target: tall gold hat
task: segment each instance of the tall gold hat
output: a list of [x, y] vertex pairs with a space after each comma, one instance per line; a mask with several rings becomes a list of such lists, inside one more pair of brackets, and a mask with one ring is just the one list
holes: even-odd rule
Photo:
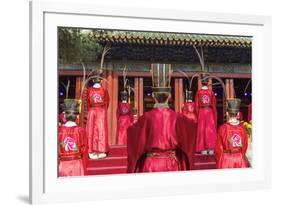
[[155, 92], [170, 92], [171, 89], [170, 84], [172, 71], [171, 64], [164, 64], [154, 63], [156, 64], [151, 64], [151, 69], [150, 71], [152, 75], [152, 91]]
[[231, 113], [235, 114], [239, 112], [241, 103], [241, 100], [237, 98], [229, 98], [231, 99], [227, 99], [227, 110], [230, 114]]
[[62, 107], [63, 111], [72, 111], [76, 113], [77, 114], [81, 113], [80, 112], [80, 109], [81, 101], [76, 99], [64, 99], [64, 104], [63, 102]]

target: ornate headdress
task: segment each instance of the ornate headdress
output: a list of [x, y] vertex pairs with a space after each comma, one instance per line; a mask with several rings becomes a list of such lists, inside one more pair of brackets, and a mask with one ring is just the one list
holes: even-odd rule
[[192, 100], [193, 97], [191, 96], [193, 95], [192, 92], [192, 83], [194, 78], [196, 77], [200, 77], [200, 75], [196, 73], [191, 76], [191, 79], [185, 72], [181, 71], [178, 71], [181, 73], [185, 76], [187, 80], [187, 84], [185, 90], [185, 101]]
[[110, 48], [109, 44], [106, 44], [103, 49], [102, 55], [101, 58], [100, 67], [95, 70], [93, 74], [95, 75], [93, 76], [97, 76], [93, 78], [94, 83], [100, 83], [101, 79], [102, 79], [101, 76], [103, 72], [104, 60], [105, 56], [111, 48]]
[[240, 109], [241, 101], [240, 99], [236, 98], [229, 98], [231, 99], [227, 99], [227, 110], [230, 114], [234, 114], [234, 115], [238, 113]]
[[92, 69], [86, 77], [86, 69], [84, 63], [82, 63], [83, 73], [82, 89], [81, 90], [80, 99], [82, 98], [82, 94], [83, 94], [85, 88], [90, 80], [93, 80], [94, 83], [100, 83], [102, 79], [103, 80], [106, 81], [106, 79], [102, 77], [101, 76], [103, 72], [103, 67], [105, 55], [107, 54], [110, 49], [111, 49], [109, 44], [106, 44], [104, 47], [101, 58], [100, 67], [95, 69]]
[[62, 104], [62, 108], [64, 112], [68, 112], [71, 111], [75, 113], [75, 114], [79, 114], [80, 110], [81, 100], [73, 99], [64, 99], [64, 103]]
[[[130, 86], [128, 84], [129, 80], [127, 78], [127, 68], [125, 64], [125, 68], [124, 66], [122, 74], [123, 76], [123, 90], [121, 92], [121, 98], [122, 102], [123, 100], [127, 101], [128, 99], [129, 96], [130, 98]], [[128, 92], [129, 90], [129, 94]]]
[[154, 92], [162, 92], [169, 93], [171, 89], [170, 84], [172, 71], [171, 64], [160, 64], [156, 63], [158, 64], [151, 64], [151, 71], [150, 69], [152, 76], [152, 85], [153, 83], [152, 90]]

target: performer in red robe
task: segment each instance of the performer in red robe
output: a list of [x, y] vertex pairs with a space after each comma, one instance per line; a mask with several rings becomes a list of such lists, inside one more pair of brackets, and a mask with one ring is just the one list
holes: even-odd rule
[[85, 133], [82, 127], [77, 126], [76, 121], [79, 110], [80, 102], [76, 100], [70, 99], [66, 99], [64, 102], [64, 108], [66, 123], [59, 127], [59, 135], [58, 139], [59, 147], [59, 176], [81, 176], [85, 174], [85, 166], [83, 162], [83, 157], [85, 153]]
[[182, 109], [182, 113], [189, 119], [195, 122], [196, 124], [197, 122], [197, 117], [196, 113], [195, 104], [192, 99], [192, 91], [190, 91], [186, 90], [186, 97], [184, 105]]
[[[181, 146], [181, 139], [188, 140], [185, 130], [187, 129], [191, 132], [197, 129], [191, 129], [190, 125], [194, 125], [191, 123], [186, 123], [187, 119], [184, 117], [178, 117], [176, 113], [168, 107], [168, 101], [170, 97], [170, 82], [171, 66], [166, 64], [152, 64], [153, 96], [155, 103], [154, 108], [139, 118], [137, 123], [134, 124], [128, 128], [128, 172], [152, 172], [175, 171], [190, 169], [189, 162], [190, 152], [184, 152], [183, 148], [187, 145], [194, 146], [194, 144], [186, 142]], [[180, 121], [179, 125], [177, 127], [177, 121]]]
[[237, 114], [240, 108], [241, 99], [230, 99], [227, 101], [228, 105], [228, 109], [227, 107], [229, 118], [228, 122], [223, 124], [219, 129], [218, 135], [216, 143], [216, 148], [217, 168], [241, 168], [248, 167], [248, 163], [245, 155], [247, 150], [248, 144], [248, 139], [246, 131], [243, 125], [237, 118]]
[[214, 93], [210, 90], [208, 88], [208, 80], [205, 76], [202, 80], [202, 88], [197, 92], [195, 100], [196, 110], [198, 117], [197, 139], [196, 146], [196, 150], [197, 152], [201, 152], [203, 154], [214, 154], [214, 151], [217, 134], [217, 118], [216, 103], [216, 99]]
[[120, 145], [127, 145], [127, 130], [128, 128], [131, 124], [132, 117], [131, 116], [131, 111], [130, 104], [126, 101], [128, 100], [127, 91], [125, 91], [125, 90], [121, 92], [121, 98], [122, 102], [119, 103], [117, 111], [117, 120], [118, 118], [117, 125], [117, 134], [116, 132], [117, 144]]
[[94, 78], [94, 83], [93, 87], [88, 88], [87, 99], [88, 114], [87, 117], [86, 131], [88, 139], [88, 148], [89, 158], [93, 159], [104, 158], [107, 154], [109, 150], [108, 139], [107, 115], [107, 111], [109, 104], [109, 96], [107, 90], [101, 86], [100, 78]]

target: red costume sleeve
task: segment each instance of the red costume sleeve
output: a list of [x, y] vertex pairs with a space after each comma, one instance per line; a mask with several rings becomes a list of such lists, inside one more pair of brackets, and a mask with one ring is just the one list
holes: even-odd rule
[[105, 93], [105, 100], [106, 108], [110, 107], [109, 106], [110, 99], [109, 94], [107, 89], [104, 89]]
[[80, 147], [82, 155], [82, 159], [84, 170], [85, 174], [86, 172], [86, 170], [88, 158], [87, 141], [85, 131], [81, 126], [79, 129], [80, 145]]
[[191, 120], [186, 118], [183, 114], [178, 114], [177, 120], [176, 127], [177, 136], [179, 144], [179, 148], [184, 152], [188, 159], [189, 165], [190, 166], [185, 169], [192, 169], [193, 161], [193, 157], [195, 150], [196, 134], [197, 130], [196, 123], [193, 123], [195, 122]]
[[90, 88], [86, 89], [86, 96], [87, 96], [86, 100], [87, 98], [86, 102], [87, 106], [87, 110], [90, 110], [90, 95], [89, 97], [90, 93]]
[[223, 150], [223, 136], [225, 135], [225, 131], [226, 131], [224, 126], [221, 126], [219, 129], [216, 141], [215, 150], [217, 162], [219, 161], [224, 151]]
[[81, 151], [84, 155], [85, 150], [87, 146], [86, 142], [87, 142], [86, 138], [84, 137], [86, 136], [85, 133], [84, 129], [81, 127], [79, 129], [79, 136], [80, 140], [79, 138], [80, 141]]
[[137, 171], [138, 165], [137, 166], [138, 161], [145, 152], [146, 138], [146, 127], [149, 126], [146, 119], [145, 118], [145, 113], [143, 116], [139, 118], [138, 122], [137, 122], [128, 128], [127, 133], [127, 141], [128, 147], [127, 145], [128, 155], [128, 171], [129, 173], [133, 173]]
[[196, 94], [195, 99], [195, 112], [198, 117], [199, 109], [199, 98], [198, 100], [199, 96], [199, 90]]
[[215, 121], [216, 127], [217, 125], [217, 117], [216, 102], [216, 98], [213, 92], [211, 90], [212, 96], [212, 105], [213, 113]]
[[118, 119], [120, 114], [119, 110], [120, 108], [120, 102], [117, 107], [116, 114], [117, 119], [116, 117], [117, 121]]
[[132, 109], [130, 113], [131, 122], [132, 124], [134, 120], [134, 116], [132, 111]]
[[242, 129], [242, 134], [243, 138], [242, 141], [243, 139], [242, 144], [242, 154], [245, 155], [247, 151], [248, 145], [248, 138], [246, 130], [243, 126], [244, 125], [241, 125]]

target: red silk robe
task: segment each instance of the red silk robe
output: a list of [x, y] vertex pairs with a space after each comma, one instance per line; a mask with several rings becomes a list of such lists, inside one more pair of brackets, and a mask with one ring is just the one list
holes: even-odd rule
[[196, 114], [195, 103], [193, 102], [185, 102], [183, 108], [182, 107], [182, 112], [188, 119], [193, 120], [196, 124], [197, 122], [197, 118]]
[[62, 111], [59, 115], [59, 121], [61, 124], [65, 124], [66, 122], [65, 113], [63, 112]]
[[[154, 108], [139, 118], [137, 122], [128, 128], [128, 172], [132, 173], [135, 172], [151, 172], [174, 171], [190, 169], [189, 164], [190, 150], [182, 150], [185, 148], [190, 148], [195, 145], [193, 142], [185, 142], [190, 139], [187, 135], [193, 131], [193, 138], [195, 137], [194, 124], [186, 122], [188, 121], [183, 115], [179, 118], [175, 112], [169, 108]], [[186, 130], [191, 131], [187, 134]], [[181, 143], [181, 140], [186, 141]], [[182, 123], [178, 123], [179, 120]]]
[[119, 103], [117, 111], [117, 120], [118, 118], [117, 127], [117, 131], [116, 136], [117, 140], [117, 144], [122, 145], [126, 145], [127, 143], [127, 130], [128, 128], [131, 124], [132, 117], [131, 116], [131, 111], [130, 104], [128, 103], [121, 103], [123, 102]]
[[237, 125], [233, 125], [228, 123], [224, 123], [219, 129], [218, 136], [216, 143], [216, 148], [217, 168], [239, 168], [248, 167], [248, 163], [245, 155], [247, 150], [248, 144], [248, 139], [245, 128], [244, 127], [241, 123]]
[[108, 138], [107, 115], [107, 111], [109, 103], [109, 98], [108, 91], [102, 87], [98, 88], [90, 87], [89, 89], [88, 87], [87, 100], [88, 113], [87, 118], [86, 131], [88, 139], [88, 152], [90, 153], [94, 152], [101, 153], [105, 153], [109, 151]]
[[83, 157], [85, 153], [85, 133], [83, 128], [78, 126], [68, 127], [67, 127], [63, 125], [59, 128], [59, 141], [58, 139], [59, 147], [59, 176], [81, 176], [85, 174], [85, 165], [83, 161]]
[[217, 118], [216, 103], [216, 99], [214, 94], [211, 90], [207, 89], [202, 89], [197, 92], [195, 100], [196, 110], [198, 117], [197, 139], [196, 146], [196, 151], [199, 152], [209, 149], [214, 149], [217, 135]]
[[252, 119], [252, 103], [248, 105], [248, 121], [249, 123]]

